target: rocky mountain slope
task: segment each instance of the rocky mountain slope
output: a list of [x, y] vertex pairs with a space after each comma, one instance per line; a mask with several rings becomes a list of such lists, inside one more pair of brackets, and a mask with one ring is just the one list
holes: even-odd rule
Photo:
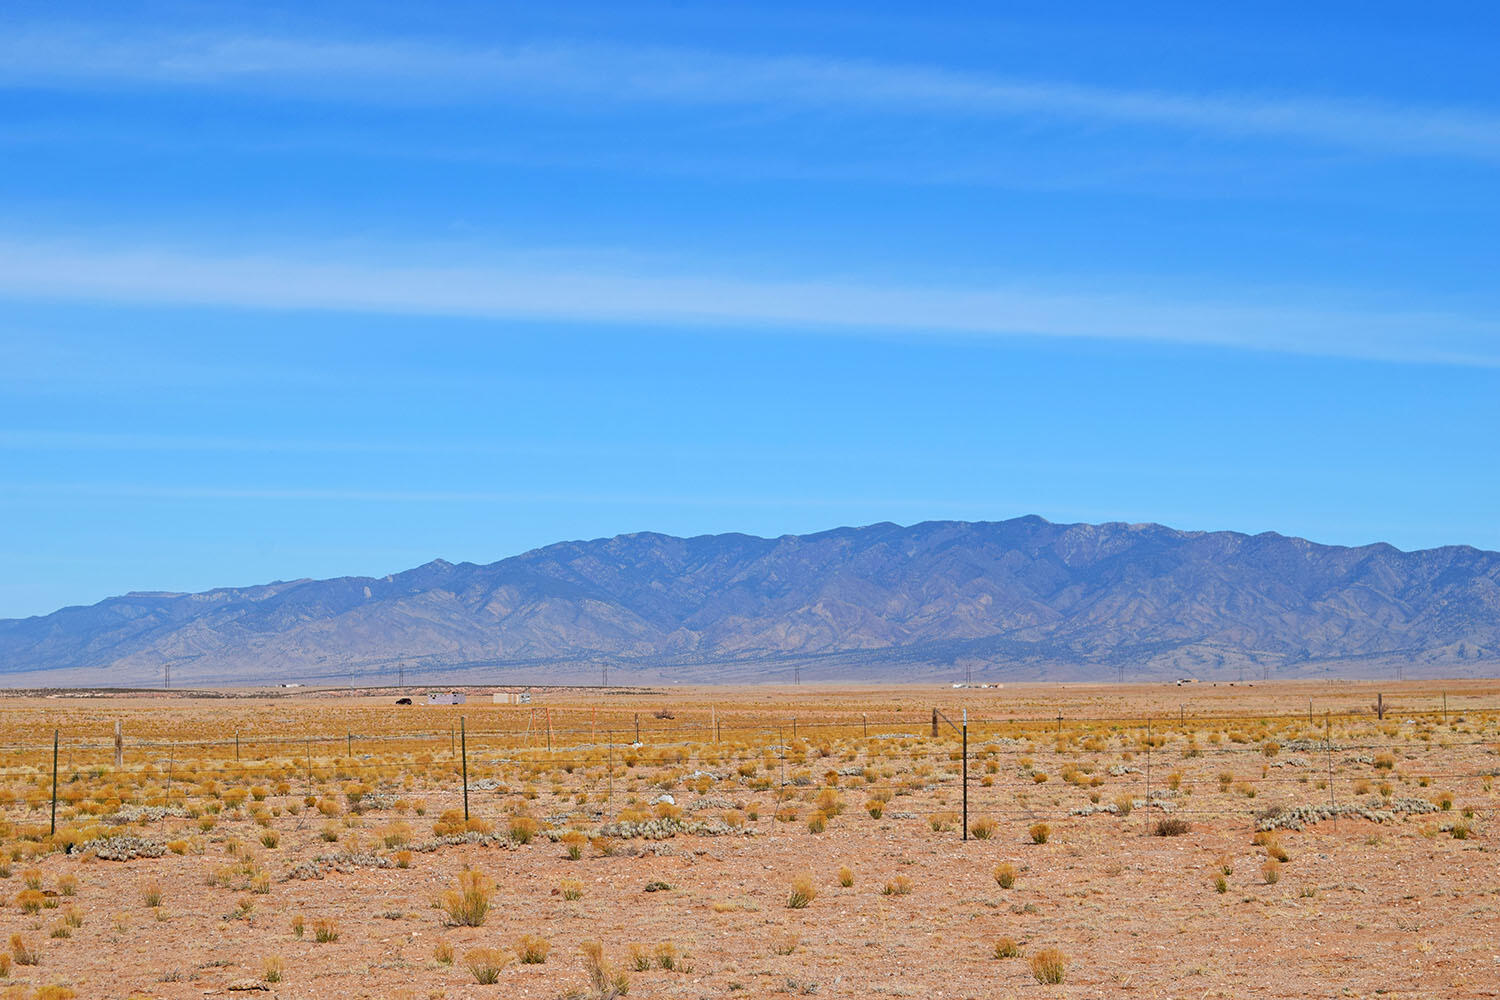
[[556, 544], [488, 565], [432, 563], [388, 577], [303, 580], [190, 594], [136, 593], [35, 618], [0, 621], [0, 678], [10, 685], [159, 683], [168, 661], [176, 684], [393, 681], [401, 670], [407, 681], [596, 682], [608, 664], [612, 680], [706, 682], [803, 679], [838, 680], [1086, 678], [1236, 677], [1379, 674], [1399, 663], [1417, 671], [1464, 675], [1500, 670], [1500, 554], [1458, 546], [1405, 553], [1385, 544], [1335, 548], [1284, 535], [1178, 531], [1155, 524], [1062, 525], [1027, 516], [1005, 522], [882, 524], [770, 539], [734, 534], [683, 538], [647, 533]]

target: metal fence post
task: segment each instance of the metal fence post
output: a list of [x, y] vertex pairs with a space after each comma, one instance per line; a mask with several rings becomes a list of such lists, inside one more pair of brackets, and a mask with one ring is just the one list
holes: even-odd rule
[[968, 809], [968, 771], [967, 748], [967, 709], [963, 708], [962, 742], [962, 781], [963, 785], [962, 796], [963, 826], [963, 835], [962, 839], [966, 842], [969, 836]]
[[54, 748], [52, 774], [51, 819], [51, 834], [56, 835], [56, 813], [58, 782], [58, 764], [60, 731], [55, 729], [54, 734]]
[[463, 790], [464, 819], [467, 824], [469, 817], [466, 741], [465, 719], [460, 717], [460, 730]]

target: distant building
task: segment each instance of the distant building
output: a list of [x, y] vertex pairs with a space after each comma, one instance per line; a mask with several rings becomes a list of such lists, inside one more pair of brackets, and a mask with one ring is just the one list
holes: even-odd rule
[[428, 692], [425, 704], [432, 705], [461, 705], [466, 703], [466, 694], [459, 692]]
[[532, 702], [532, 693], [528, 690], [519, 692], [512, 691], [504, 692], [495, 692], [492, 696], [493, 704], [527, 705]]

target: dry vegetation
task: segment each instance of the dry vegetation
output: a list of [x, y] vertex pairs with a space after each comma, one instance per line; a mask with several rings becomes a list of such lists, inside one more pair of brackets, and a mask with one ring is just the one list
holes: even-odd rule
[[[0, 980], [0, 998], [195, 997], [256, 987], [296, 997], [874, 995], [1160, 995], [1298, 997], [1333, 981], [1349, 995], [1492, 996], [1500, 911], [1491, 826], [1500, 761], [1500, 684], [1383, 685], [1388, 714], [1375, 717], [1373, 685], [1051, 687], [540, 692], [538, 706], [395, 707], [390, 696], [10, 698], [0, 705]], [[946, 722], [932, 735], [931, 708], [969, 709], [969, 806], [964, 818], [958, 734]], [[56, 833], [51, 833], [53, 729], [60, 731]], [[468, 815], [462, 790], [459, 717], [467, 747]], [[114, 764], [113, 727], [123, 722], [124, 761]]]

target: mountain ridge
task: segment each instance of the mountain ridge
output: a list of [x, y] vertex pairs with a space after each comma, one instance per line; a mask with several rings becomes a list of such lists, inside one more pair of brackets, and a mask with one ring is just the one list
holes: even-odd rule
[[1153, 523], [1058, 524], [1032, 515], [995, 522], [927, 521], [907, 526], [887, 522], [770, 538], [738, 533], [681, 537], [648, 531], [555, 543], [487, 564], [437, 560], [381, 577], [304, 578], [190, 593], [140, 591], [31, 618], [0, 620], [0, 678], [119, 684], [155, 682], [168, 660], [179, 683], [388, 682], [400, 671], [416, 682], [487, 680], [502, 683], [597, 680], [605, 664], [619, 677], [684, 682], [780, 680], [793, 674], [836, 680], [1065, 679], [1197, 677], [1361, 675], [1404, 663], [1420, 670], [1467, 674], [1500, 672], [1500, 554], [1461, 544], [1406, 552], [1387, 543], [1331, 547], [1274, 532], [1184, 531]]

